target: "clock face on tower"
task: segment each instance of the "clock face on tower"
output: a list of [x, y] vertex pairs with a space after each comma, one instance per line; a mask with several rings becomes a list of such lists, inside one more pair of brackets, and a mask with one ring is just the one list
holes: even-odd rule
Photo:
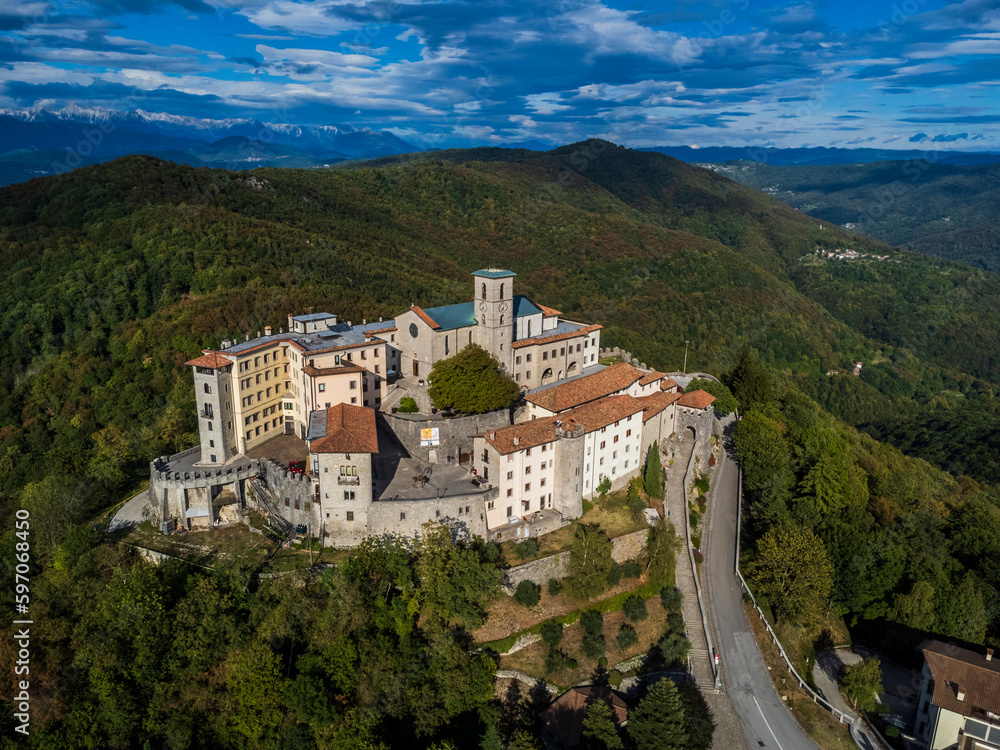
[[411, 323], [409, 327], [409, 331], [411, 338], [417, 338], [418, 334], [418, 328], [415, 323]]
[[508, 309], [508, 307], [507, 303], [502, 303], [499, 308], [500, 313], [506, 313]]

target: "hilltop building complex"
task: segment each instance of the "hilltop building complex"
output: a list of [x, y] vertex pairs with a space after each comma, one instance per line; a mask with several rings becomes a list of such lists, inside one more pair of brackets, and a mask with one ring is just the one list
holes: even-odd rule
[[[473, 301], [442, 307], [412, 307], [389, 320], [354, 325], [328, 313], [289, 316], [287, 326], [241, 342], [229, 341], [191, 361], [198, 410], [200, 446], [151, 463], [150, 497], [153, 515], [165, 530], [175, 526], [194, 530], [234, 520], [250, 504], [262, 509], [283, 532], [316, 535], [329, 545], [350, 546], [372, 533], [418, 533], [423, 522], [443, 521], [467, 534], [493, 539], [543, 533], [582, 515], [582, 499], [592, 497], [606, 478], [617, 489], [642, 469], [646, 449], [655, 441], [662, 445], [689, 428], [707, 452], [714, 398], [701, 391], [683, 394], [668, 376], [622, 363], [604, 367], [599, 364], [600, 326], [562, 320], [560, 312], [514, 294], [514, 272], [487, 268], [473, 273]], [[472, 344], [479, 344], [521, 387], [525, 404], [515, 410], [446, 418], [431, 413], [425, 382], [434, 364]], [[395, 406], [405, 394], [424, 406], [422, 414], [397, 415]]]

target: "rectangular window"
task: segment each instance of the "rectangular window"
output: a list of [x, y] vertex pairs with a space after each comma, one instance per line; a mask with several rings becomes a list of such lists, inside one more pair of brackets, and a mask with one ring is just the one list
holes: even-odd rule
[[507, 497], [512, 497], [513, 490], [511, 489], [507, 489], [506, 494]]
[[366, 352], [367, 351], [363, 350], [361, 352], [361, 358], [362, 360], [366, 360], [367, 359]]
[[406, 518], [406, 513], [404, 512], [400, 512], [400, 521], [404, 521]]
[[530, 491], [530, 481], [529, 483], [525, 483], [524, 487], [524, 491], [526, 492]]
[[600, 445], [600, 449], [604, 449], [606, 444], [606, 441], [601, 441]]
[[357, 397], [351, 397], [351, 404], [356, 404], [357, 402]]
[[353, 390], [357, 389], [357, 381], [355, 380], [351, 380], [349, 388]]
[[619, 436], [617, 435], [615, 435], [613, 439], [613, 443], [617, 443], [619, 440]]
[[520, 373], [516, 373], [515, 376], [515, 381], [520, 383], [521, 377]]
[[530, 456], [531, 454], [531, 447], [527, 448], [525, 454], [526, 456]]
[[494, 507], [495, 501], [488, 501], [487, 504], [487, 509], [490, 510], [494, 509]]
[[547, 361], [548, 357], [548, 351], [544, 351], [543, 354], [543, 361]]
[[531, 355], [530, 353], [525, 356], [525, 361], [526, 363], [530, 363], [532, 360], [532, 353]]
[[530, 475], [531, 473], [531, 466], [526, 466], [524, 470], [524, 474], [526, 475]]
[[521, 363], [521, 356], [516, 356], [515, 360], [515, 364], [518, 365], [522, 364]]
[[509, 519], [512, 515], [513, 506], [507, 506], [506, 511], [506, 515]]
[[346, 519], [349, 523], [354, 521], [354, 512], [352, 511], [347, 511], [346, 514]]
[[546, 479], [544, 478], [542, 478], [539, 483], [540, 486], [543, 487], [546, 485]]
[[375, 365], [375, 366], [374, 370], [376, 374], [380, 373], [380, 365]]
[[628, 429], [626, 433], [626, 437], [627, 437], [631, 436], [632, 429]]
[[511, 480], [513, 476], [513, 472], [512, 471], [508, 471], [510, 472], [507, 472], [507, 479], [510, 480]]
[[531, 372], [530, 370], [526, 372], [526, 379], [530, 380], [531, 378]]
[[565, 347], [561, 347], [560, 350], [560, 355], [563, 356], [565, 355]]

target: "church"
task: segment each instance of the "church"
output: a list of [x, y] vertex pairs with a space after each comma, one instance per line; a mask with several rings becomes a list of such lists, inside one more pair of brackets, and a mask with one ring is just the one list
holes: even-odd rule
[[473, 300], [441, 307], [423, 308], [415, 306], [395, 317], [395, 346], [399, 351], [400, 375], [425, 379], [436, 362], [451, 356], [469, 344], [477, 344], [492, 354], [507, 373], [517, 381], [523, 391], [582, 374], [584, 368], [597, 365], [601, 326], [562, 320], [560, 311], [538, 304], [514, 292], [515, 272], [499, 269], [482, 269], [473, 273]]

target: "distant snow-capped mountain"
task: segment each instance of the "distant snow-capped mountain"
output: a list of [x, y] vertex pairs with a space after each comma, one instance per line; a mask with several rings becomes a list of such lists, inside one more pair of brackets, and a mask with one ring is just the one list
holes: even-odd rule
[[[420, 151], [418, 147], [390, 133], [339, 125], [307, 125], [267, 122], [251, 118], [212, 119], [136, 110], [120, 110], [72, 105], [54, 110], [38, 107], [23, 109], [0, 108], [0, 184], [7, 184], [39, 175], [54, 173], [127, 154], [170, 152], [172, 158], [179, 153], [203, 159], [206, 144], [236, 138], [245, 143], [258, 145], [257, 151], [267, 152], [266, 146], [287, 147], [284, 155], [294, 152], [296, 166], [330, 163], [330, 157], [360, 159]], [[212, 165], [235, 169], [262, 166], [261, 159], [231, 160]], [[19, 165], [17, 169], [3, 168], [5, 163]]]

